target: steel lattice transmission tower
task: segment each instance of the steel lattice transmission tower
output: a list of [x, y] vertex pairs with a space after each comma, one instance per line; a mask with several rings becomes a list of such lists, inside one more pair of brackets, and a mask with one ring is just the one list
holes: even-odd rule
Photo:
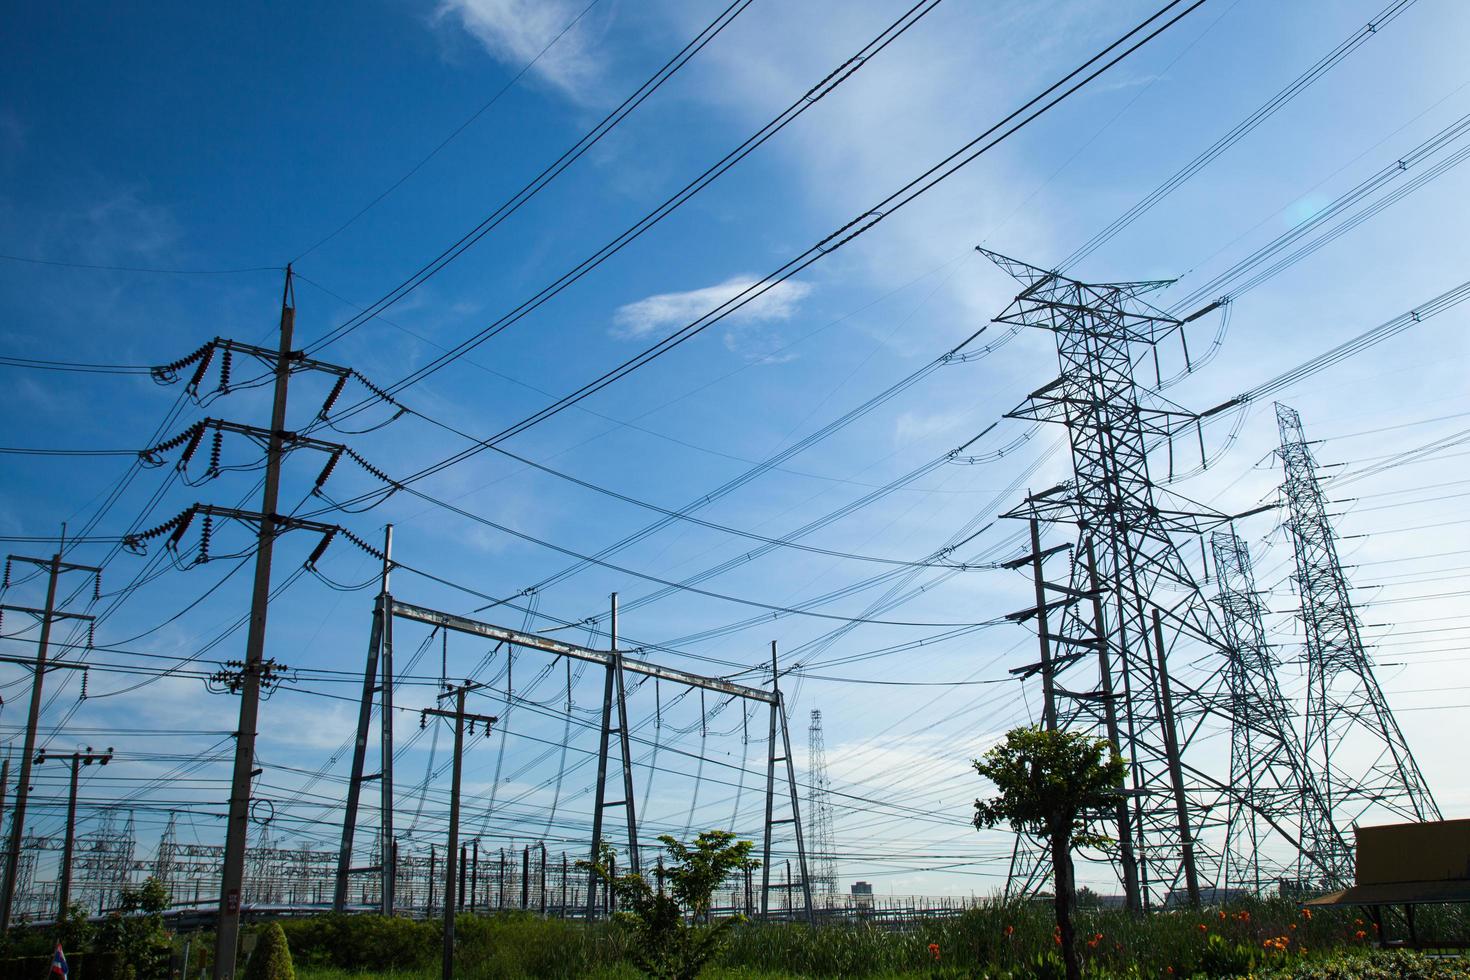
[[[1036, 606], [1013, 617], [1036, 620], [1041, 662], [1021, 670], [1042, 675], [1046, 724], [1105, 735], [1118, 744], [1128, 768], [1117, 811], [1095, 815], [1120, 843], [1117, 870], [1131, 908], [1157, 907], [1184, 898], [1195, 904], [1218, 876], [1229, 783], [1186, 761], [1207, 720], [1229, 722], [1220, 624], [1198, 581], [1207, 575], [1202, 536], [1230, 519], [1177, 497], [1156, 484], [1149, 469], [1152, 453], [1167, 454], [1169, 476], [1175, 476], [1175, 440], [1200, 441], [1200, 415], [1178, 407], [1134, 376], [1158, 371], [1160, 343], [1181, 336], [1183, 323], [1141, 299], [1168, 281], [1088, 284], [979, 248], [1025, 287], [995, 322], [1045, 329], [1054, 336], [1060, 370], [1057, 378], [1033, 392], [1009, 417], [1064, 425], [1070, 440], [1072, 479], [1029, 496], [1006, 516], [1032, 520], [1032, 551], [1012, 565], [1030, 564], [1036, 580]], [[1042, 549], [1040, 527], [1049, 525], [1075, 528], [1071, 567], [1064, 582], [1046, 581], [1045, 559], [1061, 549]], [[1039, 888], [1047, 873], [1037, 842], [1021, 839], [1011, 873], [1014, 888]], [[1202, 654], [1209, 667], [1185, 666]]]
[[1279, 657], [1266, 636], [1265, 603], [1257, 589], [1247, 543], [1232, 531], [1215, 531], [1211, 536], [1223, 638], [1229, 648], [1228, 678], [1231, 718], [1230, 782], [1236, 793], [1230, 800], [1222, 880], [1226, 888], [1242, 888], [1259, 895], [1281, 879], [1320, 875], [1299, 849], [1282, 851], [1272, 827], [1288, 827], [1298, 831], [1325, 822], [1330, 831], [1330, 814], [1304, 761], [1297, 733], [1295, 711], [1280, 690], [1278, 678]]
[[1323, 884], [1329, 886], [1352, 880], [1353, 857], [1341, 834], [1371, 810], [1413, 820], [1440, 819], [1437, 806], [1375, 678], [1340, 560], [1316, 463], [1296, 411], [1278, 402], [1275, 406], [1280, 435], [1284, 480], [1283, 489], [1295, 559], [1294, 581], [1301, 600], [1301, 618], [1305, 631], [1308, 688], [1303, 751], [1323, 795], [1326, 811], [1304, 828], [1303, 847], [1328, 869]]
[[808, 808], [810, 824], [809, 847], [812, 860], [812, 880], [814, 891], [830, 898], [836, 894], [835, 844], [829, 779], [826, 765], [822, 714], [819, 709], [813, 709], [810, 714], [808, 764], [809, 791]]

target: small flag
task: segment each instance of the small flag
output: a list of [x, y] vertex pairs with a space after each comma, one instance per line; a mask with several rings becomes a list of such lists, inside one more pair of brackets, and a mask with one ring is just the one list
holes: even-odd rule
[[66, 978], [69, 973], [68, 965], [60, 941], [56, 946], [50, 972], [50, 977], [57, 977]]

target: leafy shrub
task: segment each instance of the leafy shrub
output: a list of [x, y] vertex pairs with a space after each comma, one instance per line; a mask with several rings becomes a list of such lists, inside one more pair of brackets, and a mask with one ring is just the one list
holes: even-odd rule
[[297, 961], [302, 965], [329, 966], [347, 969], [378, 968], [405, 969], [428, 966], [435, 962], [442, 933], [438, 922], [419, 922], [405, 918], [363, 914], [330, 913], [319, 917], [287, 921], [280, 924]]
[[661, 859], [653, 872], [654, 884], [638, 872], [619, 875], [613, 869], [614, 851], [604, 841], [599, 862], [578, 861], [578, 868], [589, 868], [612, 888], [623, 908], [614, 918], [630, 931], [629, 955], [640, 970], [656, 980], [693, 980], [723, 947], [726, 932], [743, 919], [743, 915], [710, 922], [711, 895], [729, 875], [759, 866], [749, 855], [753, 845], [750, 841], [737, 841], [732, 832], [713, 830], [700, 833], [690, 847], [669, 835], [660, 835], [671, 863], [666, 868]]
[[167, 975], [172, 946], [169, 933], [165, 930], [161, 913], [170, 904], [166, 888], [156, 878], [151, 877], [138, 889], [125, 889], [121, 892], [119, 909], [110, 914], [97, 931], [96, 945], [99, 950], [115, 954], [119, 965], [113, 973], [113, 980], [148, 980]]
[[1364, 950], [1340, 953], [1319, 961], [1303, 961], [1285, 969], [1267, 974], [1273, 980], [1464, 980], [1470, 976], [1470, 967], [1463, 958], [1444, 959], [1402, 950], [1384, 952]]
[[261, 929], [256, 946], [244, 973], [244, 980], [295, 980], [295, 973], [286, 937], [279, 923], [272, 922]]

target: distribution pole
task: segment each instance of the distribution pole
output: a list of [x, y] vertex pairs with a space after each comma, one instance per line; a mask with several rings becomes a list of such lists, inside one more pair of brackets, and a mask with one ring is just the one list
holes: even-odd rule
[[67, 755], [56, 755], [48, 757], [44, 749], [36, 757], [35, 764], [44, 764], [48, 758], [70, 762], [70, 787], [62, 862], [60, 873], [57, 922], [64, 922], [70, 903], [70, 891], [75, 835], [75, 822], [80, 766], [96, 764], [106, 766], [113, 757], [113, 750], [110, 746], [105, 753], [94, 754], [89, 745], [85, 752], [78, 752]]
[[10, 560], [26, 562], [47, 568], [49, 578], [44, 610], [5, 605], [0, 609], [22, 612], [39, 617], [41, 625], [35, 662], [12, 658], [1, 659], [31, 666], [33, 673], [29, 711], [4, 873], [3, 892], [0, 896], [0, 935], [10, 927], [18, 871], [31, 772], [41, 708], [44, 676], [48, 670], [62, 668], [83, 669], [81, 664], [47, 663], [52, 623], [57, 619], [68, 618], [92, 621], [92, 616], [57, 611], [55, 607], [58, 579], [62, 571], [83, 570], [100, 577], [100, 569], [61, 562], [62, 555], [59, 550], [48, 561], [11, 555]]
[[[453, 976], [453, 963], [455, 940], [456, 883], [457, 863], [460, 859], [459, 848], [459, 818], [463, 747], [465, 722], [469, 721], [471, 735], [476, 721], [484, 724], [484, 734], [488, 736], [496, 717], [465, 712], [465, 694], [483, 685], [468, 681], [438, 696], [441, 703], [448, 698], [454, 698], [455, 708], [452, 712], [439, 708], [422, 709], [421, 723], [431, 716], [452, 719], [454, 723], [454, 741], [448, 840], [445, 855], [445, 880], [443, 918], [442, 980], [450, 980]], [[459, 881], [462, 897], [463, 881]]]
[[273, 405], [260, 516], [251, 609], [241, 685], [241, 701], [226, 831], [213, 975], [216, 980], [232, 980], [235, 973], [251, 791], [262, 673], [267, 671], [264, 652], [273, 547], [280, 517], [277, 513], [294, 325], [294, 301], [291, 269], [288, 264], [282, 298], [279, 345], [275, 370]]

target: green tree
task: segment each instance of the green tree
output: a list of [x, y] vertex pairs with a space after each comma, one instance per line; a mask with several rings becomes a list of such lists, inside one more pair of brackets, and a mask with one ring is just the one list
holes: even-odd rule
[[255, 949], [251, 956], [243, 976], [244, 980], [295, 980], [295, 973], [287, 940], [281, 925], [272, 921], [260, 931]]
[[164, 927], [161, 913], [168, 907], [169, 899], [166, 887], [154, 877], [150, 877], [140, 888], [122, 890], [118, 907], [99, 927], [97, 947], [102, 951], [116, 953], [121, 964], [118, 980], [150, 980], [167, 974], [171, 948], [170, 936]]
[[657, 980], [693, 980], [718, 951], [726, 931], [743, 918], [738, 915], [710, 923], [710, 910], [713, 892], [734, 872], [760, 867], [750, 855], [753, 845], [751, 841], [737, 841], [732, 832], [711, 830], [700, 834], [689, 846], [666, 834], [659, 838], [667, 851], [668, 863], [659, 863], [653, 874], [653, 883], [642, 873], [617, 874], [614, 869], [615, 851], [604, 841], [599, 862], [578, 861], [579, 868], [592, 870], [611, 887], [623, 910], [616, 917], [634, 931], [631, 954], [637, 968]]
[[1082, 976], [1071, 915], [1075, 887], [1071, 855], [1074, 847], [1105, 845], [1110, 839], [1086, 831], [1088, 813], [1115, 803], [1122, 782], [1125, 765], [1110, 741], [1073, 732], [1021, 727], [1008, 731], [1006, 739], [973, 763], [977, 772], [994, 784], [1000, 795], [988, 800], [975, 800], [974, 823], [978, 830], [1008, 823], [1016, 832], [1035, 835], [1046, 841], [1051, 854], [1055, 884], [1054, 907], [1067, 978], [1074, 980]]
[[80, 952], [90, 947], [95, 931], [89, 920], [88, 911], [82, 904], [73, 902], [69, 904], [65, 914], [58, 922], [56, 928], [56, 938], [67, 952]]

